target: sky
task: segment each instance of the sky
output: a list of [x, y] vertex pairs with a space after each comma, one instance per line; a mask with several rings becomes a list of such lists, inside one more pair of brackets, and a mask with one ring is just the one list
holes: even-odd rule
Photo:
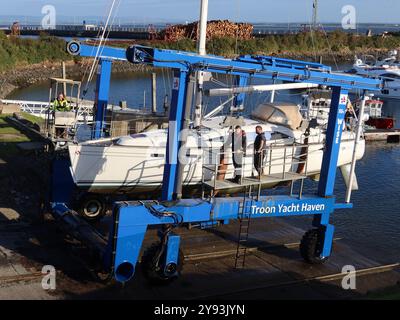
[[[229, 19], [234, 21], [283, 23], [310, 22], [312, 13], [312, 0], [209, 0], [209, 19]], [[134, 23], [138, 23], [186, 21], [198, 20], [200, 0], [117, 0], [121, 2], [116, 17], [126, 21], [127, 17]], [[55, 6], [58, 17], [69, 17], [81, 22], [82, 17], [105, 17], [112, 0], [0, 0], [0, 19], [19, 17], [40, 17], [42, 7], [49, 4]], [[400, 0], [319, 0], [319, 22], [326, 22], [341, 23], [342, 17], [342, 7], [346, 5], [353, 5], [356, 9], [357, 23], [366, 23], [370, 22], [383, 23], [400, 23]]]

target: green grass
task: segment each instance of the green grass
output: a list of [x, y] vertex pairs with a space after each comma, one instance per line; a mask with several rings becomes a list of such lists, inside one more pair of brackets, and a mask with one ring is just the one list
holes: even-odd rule
[[3, 136], [7, 134], [12, 135], [17, 135], [22, 134], [19, 130], [11, 126], [6, 120], [6, 117], [9, 115], [0, 115], [0, 140], [2, 135], [4, 135]]
[[21, 112], [21, 115], [27, 120], [28, 120], [34, 124], [38, 124], [39, 125], [44, 123], [45, 121], [44, 119], [30, 114], [25, 112]]
[[[310, 55], [337, 54], [346, 54], [351, 56], [354, 51], [368, 51], [368, 49], [392, 49], [400, 46], [400, 34], [393, 35], [383, 38], [379, 36], [368, 37], [363, 35], [356, 35], [343, 32], [339, 30], [326, 34], [322, 32], [302, 32], [297, 34], [269, 35], [261, 39], [239, 40], [232, 38], [214, 38], [207, 41], [207, 53], [230, 57], [238, 55], [251, 54], [277, 55], [282, 54]], [[64, 40], [43, 34], [37, 39], [30, 39], [14, 37], [8, 37], [0, 30], [0, 72], [11, 70], [17, 66], [21, 66], [48, 61], [56, 61], [78, 59], [80, 57], [73, 57], [66, 52]], [[137, 41], [141, 44], [154, 47], [187, 51], [196, 51], [196, 42], [191, 39], [183, 39], [175, 42], [157, 41]], [[117, 46], [126, 46], [126, 44], [116, 43]]]
[[0, 158], [8, 157], [17, 154], [19, 151], [17, 144], [21, 142], [25, 142], [30, 141], [29, 137], [28, 137], [20, 131], [14, 127], [8, 122], [6, 120], [7, 115], [0, 115]]
[[51, 61], [70, 60], [74, 58], [65, 51], [65, 41], [61, 39], [43, 34], [37, 39], [30, 39], [14, 37], [8, 37], [0, 30], [0, 72], [10, 70], [18, 66], [28, 65], [38, 63], [45, 61]]
[[[303, 32], [296, 34], [268, 35], [264, 38], [245, 40], [237, 40], [234, 38], [215, 38], [207, 41], [207, 51], [211, 54], [226, 56], [231, 56], [249, 54], [259, 54], [270, 55], [284, 53], [306, 55], [317, 55], [334, 53], [351, 55], [354, 51], [365, 51], [369, 49], [392, 49], [400, 46], [400, 35], [394, 35], [383, 38], [379, 36], [368, 37], [364, 35], [356, 35], [343, 32], [339, 30], [326, 34], [323, 32]], [[175, 42], [155, 41], [157, 42], [143, 41], [142, 44], [155, 47], [188, 51], [196, 51], [196, 42], [189, 39], [185, 39]]]

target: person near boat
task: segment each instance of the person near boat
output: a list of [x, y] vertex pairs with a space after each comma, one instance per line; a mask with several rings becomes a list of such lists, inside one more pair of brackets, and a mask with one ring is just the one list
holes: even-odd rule
[[257, 135], [254, 142], [254, 166], [257, 172], [259, 177], [263, 174], [263, 165], [266, 154], [267, 145], [266, 142], [267, 140], [261, 126], [257, 125], [255, 130]]
[[234, 167], [235, 177], [233, 181], [236, 183], [240, 183], [242, 178], [243, 157], [247, 156], [246, 155], [246, 151], [247, 141], [246, 134], [244, 130], [242, 130], [241, 126], [237, 125], [232, 133], [228, 136], [227, 145], [231, 145], [233, 165]]
[[59, 93], [56, 99], [54, 100], [53, 105], [53, 110], [56, 111], [63, 112], [67, 112], [71, 110], [71, 107], [67, 100], [66, 100], [64, 95], [63, 93]]
[[358, 110], [354, 110], [354, 109], [350, 101], [349, 101], [346, 108], [345, 119], [345, 127], [347, 130], [351, 130], [354, 127], [355, 123], [356, 115], [358, 118]]

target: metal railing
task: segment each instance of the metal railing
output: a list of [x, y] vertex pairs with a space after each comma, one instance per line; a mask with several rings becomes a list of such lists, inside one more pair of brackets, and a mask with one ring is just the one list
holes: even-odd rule
[[[307, 177], [309, 145], [295, 142], [289, 145], [270, 145], [264, 150], [265, 154], [259, 154], [262, 160], [259, 174], [255, 177], [254, 172], [258, 170], [254, 165], [254, 153], [250, 156], [245, 156], [242, 151], [234, 152], [224, 151], [226, 152], [215, 152], [211, 164], [206, 164], [205, 161], [209, 156], [203, 154], [202, 177], [202, 184], [212, 188], [214, 194], [216, 190], [230, 188], [234, 186], [231, 184], [219, 184], [219, 181], [229, 181], [230, 178], [235, 176], [235, 173], [240, 173], [240, 179], [236, 183], [238, 187], [257, 186], [259, 195], [263, 184], [272, 183], [277, 183], [285, 181], [301, 180], [301, 183], [299, 195], [301, 196], [303, 188], [303, 179]], [[241, 167], [235, 169], [233, 158], [234, 153], [242, 156]], [[293, 183], [291, 183], [291, 188], [290, 193], [293, 194]], [[213, 151], [205, 151], [209, 153]]]
[[[14, 100], [6, 99], [1, 99], [0, 102], [3, 104], [11, 104], [18, 105], [21, 111], [43, 118], [46, 118], [49, 110], [49, 106], [53, 106], [48, 102], [36, 101]], [[77, 116], [82, 118], [84, 114], [89, 114], [87, 115], [92, 116], [93, 104], [79, 104], [78, 112]]]

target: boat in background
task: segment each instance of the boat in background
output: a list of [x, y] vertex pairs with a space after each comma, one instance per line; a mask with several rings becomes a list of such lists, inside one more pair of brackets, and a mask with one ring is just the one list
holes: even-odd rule
[[[390, 129], [394, 128], [395, 119], [393, 117], [385, 116], [382, 111], [384, 103], [383, 101], [378, 99], [373, 99], [372, 97], [366, 101], [365, 106], [365, 114], [368, 114], [369, 118], [364, 124], [377, 129]], [[361, 101], [356, 101], [356, 109], [360, 109], [359, 108]]]
[[[315, 119], [319, 125], [326, 125], [328, 120], [331, 102], [331, 92], [328, 90], [313, 90], [304, 95], [303, 95], [300, 109], [304, 117], [310, 120]], [[384, 116], [383, 109], [384, 101], [374, 97], [374, 95], [368, 95], [365, 106], [364, 113], [364, 126], [366, 130], [368, 126], [373, 128], [371, 129], [393, 129], [395, 121], [394, 117]], [[360, 106], [361, 100], [356, 100], [354, 111], [358, 116], [358, 111]], [[349, 108], [353, 109], [350, 101]]]
[[385, 81], [385, 85], [384, 89], [379, 92], [375, 93], [375, 96], [383, 97], [387, 98], [400, 99], [400, 62], [398, 59], [398, 54], [397, 50], [393, 50], [389, 52], [388, 57], [383, 59], [377, 59], [373, 56], [367, 55], [362, 58], [355, 57], [355, 61], [352, 68], [346, 72], [372, 78], [381, 78]]

